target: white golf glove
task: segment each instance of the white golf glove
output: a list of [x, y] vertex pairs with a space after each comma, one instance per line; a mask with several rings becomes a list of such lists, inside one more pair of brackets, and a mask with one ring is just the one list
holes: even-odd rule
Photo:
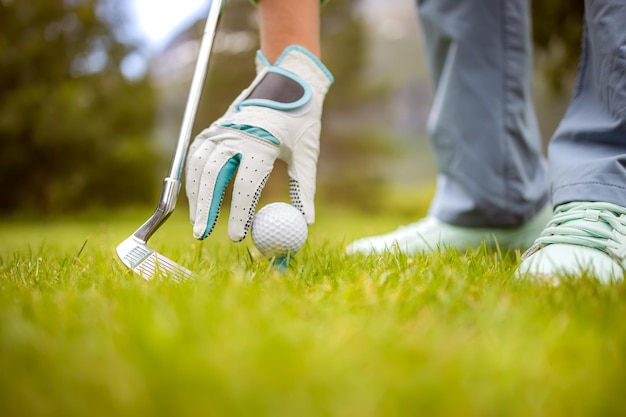
[[270, 64], [261, 53], [257, 52], [257, 75], [250, 87], [243, 91], [222, 117], [198, 135], [190, 147], [186, 168], [186, 190], [190, 206], [190, 217], [195, 238], [204, 239], [212, 232], [218, 217], [225, 188], [236, 171], [228, 230], [229, 239], [237, 241], [244, 239], [250, 226], [260, 194], [277, 158], [287, 162], [290, 181], [290, 193], [292, 204], [302, 212], [309, 224], [315, 222], [314, 197], [323, 101], [328, 89], [333, 82], [333, 76], [316, 57], [304, 48], [297, 46], [287, 47], [274, 64]]

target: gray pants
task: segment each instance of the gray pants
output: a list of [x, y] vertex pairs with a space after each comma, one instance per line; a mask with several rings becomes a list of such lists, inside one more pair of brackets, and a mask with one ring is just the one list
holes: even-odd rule
[[444, 221], [461, 226], [516, 226], [533, 217], [548, 202], [548, 191], [555, 206], [570, 201], [604, 201], [626, 206], [626, 3], [619, 0], [587, 0], [583, 51], [576, 90], [567, 112], [549, 145], [549, 169], [541, 153], [541, 141], [533, 107], [531, 90], [532, 54], [528, 0], [418, 0], [418, 8], [424, 34], [425, 48], [435, 87], [434, 101], [429, 120], [429, 132], [432, 138], [440, 172], [436, 192], [429, 213]]

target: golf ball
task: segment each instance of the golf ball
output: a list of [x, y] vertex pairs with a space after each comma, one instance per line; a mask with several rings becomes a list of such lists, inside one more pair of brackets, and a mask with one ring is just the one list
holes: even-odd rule
[[308, 230], [306, 221], [302, 213], [292, 205], [286, 203], [279, 202], [269, 204], [259, 210], [253, 220], [251, 228], [251, 234], [253, 242], [257, 249], [265, 256], [269, 258], [284, 258], [293, 255], [302, 248], [307, 238]]

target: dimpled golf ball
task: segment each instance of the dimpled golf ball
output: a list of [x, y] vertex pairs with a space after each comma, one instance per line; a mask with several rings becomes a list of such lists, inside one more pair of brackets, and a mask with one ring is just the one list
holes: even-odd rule
[[306, 221], [302, 213], [292, 205], [286, 203], [278, 202], [269, 204], [258, 211], [252, 222], [251, 234], [253, 242], [256, 247], [262, 254], [268, 258], [283, 258], [292, 256], [303, 247], [308, 235], [308, 230]]

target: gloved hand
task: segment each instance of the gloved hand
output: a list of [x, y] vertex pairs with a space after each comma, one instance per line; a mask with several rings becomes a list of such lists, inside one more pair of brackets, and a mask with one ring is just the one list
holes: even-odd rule
[[314, 200], [321, 117], [324, 97], [333, 80], [332, 75], [318, 59], [304, 48], [297, 46], [287, 47], [274, 64], [270, 64], [261, 53], [257, 53], [257, 75], [250, 87], [243, 91], [222, 117], [198, 135], [190, 147], [186, 167], [186, 189], [190, 207], [190, 217], [195, 238], [204, 239], [212, 232], [218, 217], [225, 188], [236, 171], [228, 230], [229, 239], [237, 241], [244, 239], [251, 224], [260, 194], [277, 158], [287, 162], [292, 204], [302, 212], [309, 224], [314, 222]]

